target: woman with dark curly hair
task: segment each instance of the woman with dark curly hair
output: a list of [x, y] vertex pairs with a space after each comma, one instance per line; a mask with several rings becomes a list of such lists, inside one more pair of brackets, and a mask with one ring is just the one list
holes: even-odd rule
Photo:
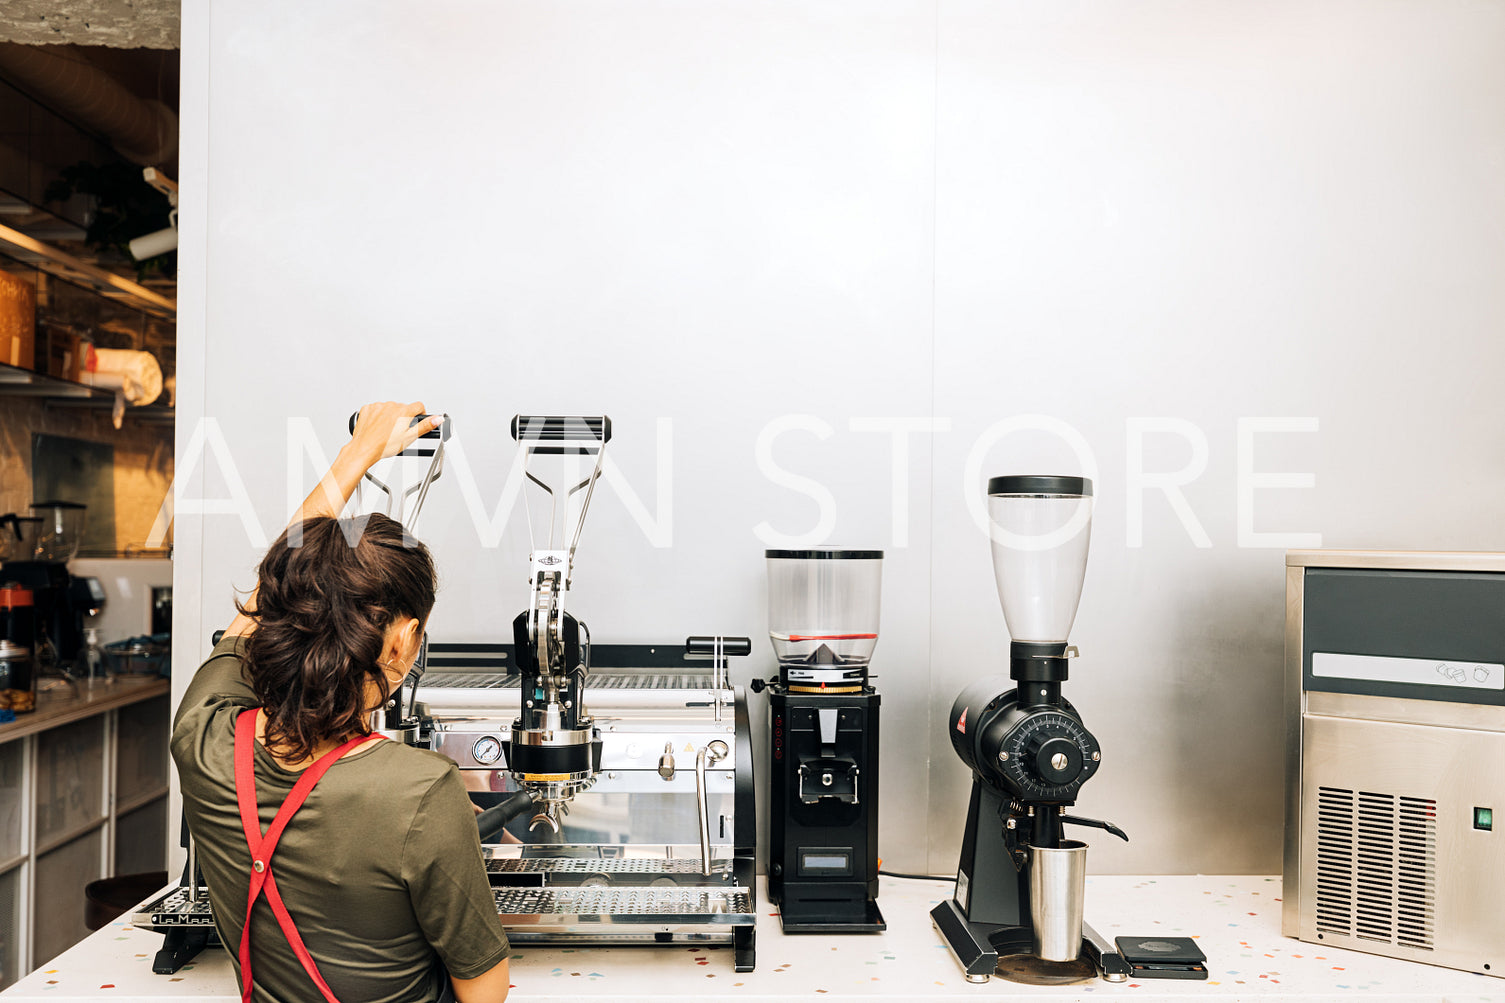
[[245, 1001], [295, 1001], [501, 1003], [509, 989], [508, 945], [487, 881], [472, 807], [452, 760], [370, 735], [369, 716], [397, 689], [417, 658], [437, 586], [430, 552], [388, 517], [338, 518], [366, 469], [438, 426], [438, 418], [410, 424], [424, 406], [387, 403], [363, 407], [352, 438], [259, 565], [257, 586], [187, 690], [175, 720], [171, 749], [181, 777], [185, 816], [198, 851], [218, 932], [233, 955]]

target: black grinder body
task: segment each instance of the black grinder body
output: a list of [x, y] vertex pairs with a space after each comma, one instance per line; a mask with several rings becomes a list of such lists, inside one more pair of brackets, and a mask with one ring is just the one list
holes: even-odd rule
[[769, 897], [780, 905], [781, 924], [785, 933], [854, 933], [882, 931], [887, 926], [878, 908], [879, 695], [868, 686], [856, 693], [801, 693], [774, 682], [768, 688], [771, 734], [769, 746], [770, 782], [768, 881]]
[[[1065, 646], [1013, 643], [1011, 674], [980, 678], [959, 695], [947, 719], [953, 750], [973, 772], [973, 782], [953, 897], [937, 905], [930, 915], [972, 981], [987, 980], [1000, 956], [1028, 953], [1032, 941], [1028, 847], [1061, 847], [1064, 823], [1095, 825], [1122, 836], [1115, 826], [1064, 814], [1102, 763], [1100, 747], [1060, 688], [1067, 675]], [[1127, 972], [1122, 962], [1088, 930], [1082, 952], [1111, 980]]]

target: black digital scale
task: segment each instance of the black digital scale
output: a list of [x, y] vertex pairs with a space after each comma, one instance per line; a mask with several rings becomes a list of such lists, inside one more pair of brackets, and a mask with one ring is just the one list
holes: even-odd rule
[[1205, 965], [1206, 957], [1192, 938], [1159, 936], [1139, 937], [1120, 937], [1114, 938], [1118, 951], [1131, 968], [1131, 977], [1194, 980], [1204, 980], [1209, 977]]

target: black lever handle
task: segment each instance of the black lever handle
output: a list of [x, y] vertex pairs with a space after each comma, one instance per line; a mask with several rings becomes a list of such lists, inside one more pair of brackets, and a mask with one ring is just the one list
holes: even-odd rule
[[609, 416], [549, 416], [515, 415], [511, 423], [511, 432], [514, 439], [520, 442], [539, 443], [563, 443], [568, 442], [587, 443], [592, 445], [571, 447], [560, 445], [533, 446], [533, 452], [541, 454], [572, 454], [589, 452], [606, 444], [611, 439], [611, 422]]
[[[436, 447], [423, 444], [425, 440], [439, 440], [447, 442], [450, 438], [451, 422], [447, 414], [434, 415], [428, 414], [415, 416], [411, 419], [409, 427], [435, 417], [440, 417], [442, 421], [440, 426], [420, 436], [419, 440], [398, 455], [405, 456], [433, 456]], [[349, 430], [352, 435], [359, 417], [359, 411], [351, 415], [348, 425]]]
[[514, 794], [476, 816], [476, 820], [481, 841], [485, 842], [500, 833], [507, 823], [531, 810], [535, 803], [531, 794], [525, 790]]
[[1065, 815], [1060, 815], [1060, 822], [1064, 824], [1071, 824], [1102, 829], [1128, 842], [1129, 838], [1125, 832], [1115, 825], [1109, 822], [1090, 818]]
[[[686, 654], [693, 656], [710, 657], [714, 655], [717, 638], [713, 636], [689, 636], [686, 641]], [[752, 641], [746, 637], [720, 637], [721, 653], [728, 657], [738, 657], [750, 654]]]

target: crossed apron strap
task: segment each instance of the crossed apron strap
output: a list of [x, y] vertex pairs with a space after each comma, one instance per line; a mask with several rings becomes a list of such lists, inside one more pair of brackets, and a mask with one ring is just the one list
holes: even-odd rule
[[379, 735], [359, 736], [327, 753], [303, 771], [264, 835], [261, 831], [258, 814], [254, 772], [255, 708], [243, 712], [237, 717], [235, 731], [235, 784], [240, 813], [252, 861], [248, 898], [239, 952], [239, 959], [243, 986], [242, 1003], [250, 1003], [253, 988], [250, 946], [252, 909], [263, 891], [279, 926], [302, 966], [328, 1003], [339, 1003], [317, 968], [279, 894], [271, 868], [271, 861], [281, 834], [323, 775], [338, 759], [360, 744], [383, 737]]

